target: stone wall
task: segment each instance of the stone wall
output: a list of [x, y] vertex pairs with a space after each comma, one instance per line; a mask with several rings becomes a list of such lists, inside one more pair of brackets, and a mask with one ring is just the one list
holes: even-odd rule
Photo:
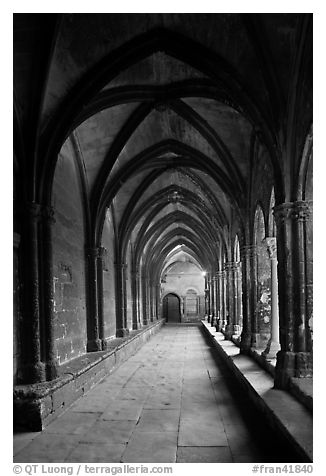
[[60, 364], [80, 355], [86, 351], [86, 300], [85, 277], [85, 229], [80, 186], [78, 182], [78, 172], [75, 165], [73, 151], [68, 140], [63, 147], [58, 158], [55, 172], [53, 188], [53, 204], [55, 211], [55, 223], [53, 227], [53, 254], [54, 276], [54, 302], [55, 320], [54, 325], [56, 356]]
[[[161, 286], [162, 298], [167, 294], [171, 292], [177, 294], [181, 299], [181, 321], [186, 322], [197, 321], [204, 318], [205, 310], [205, 303], [204, 292], [205, 280], [199, 268], [195, 265], [189, 262], [178, 262], [172, 266], [166, 274], [163, 282]], [[198, 312], [194, 312], [194, 292], [197, 294], [198, 303], [197, 308]]]

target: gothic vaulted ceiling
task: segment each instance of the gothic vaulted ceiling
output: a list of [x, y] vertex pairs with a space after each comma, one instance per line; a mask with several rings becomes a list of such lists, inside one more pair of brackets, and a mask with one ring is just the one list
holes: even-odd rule
[[[131, 241], [140, 258], [145, 257], [162, 269], [171, 262], [171, 251], [180, 245], [193, 260], [204, 268], [224, 253], [232, 223], [237, 222], [241, 230], [243, 217], [248, 205], [252, 166], [252, 143], [256, 138], [269, 161], [275, 178], [281, 177], [283, 165], [278, 153], [280, 132], [291, 85], [291, 76], [303, 20], [299, 14], [71, 14], [51, 15], [15, 15], [15, 50], [14, 67], [18, 73], [14, 82], [16, 123], [23, 139], [28, 135], [28, 125], [33, 119], [37, 124], [37, 136], [28, 138], [36, 149], [32, 171], [27, 157], [22, 167], [31, 175], [31, 187], [26, 192], [33, 199], [41, 200], [48, 196], [57, 158], [69, 141], [81, 161], [93, 240], [99, 243], [107, 208], [113, 209], [122, 257]], [[33, 111], [28, 106], [30, 96], [35, 98]]]

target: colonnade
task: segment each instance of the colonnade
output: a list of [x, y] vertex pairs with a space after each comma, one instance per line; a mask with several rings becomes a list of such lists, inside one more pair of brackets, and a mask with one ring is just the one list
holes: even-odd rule
[[277, 228], [277, 237], [266, 237], [260, 245], [266, 247], [270, 263], [270, 335], [266, 348], [261, 350], [261, 341], [259, 321], [257, 312], [258, 288], [257, 244], [245, 244], [240, 247], [240, 261], [227, 261], [220, 265], [220, 269], [212, 269], [207, 274], [205, 283], [206, 293], [206, 314], [209, 323], [224, 334], [226, 339], [239, 340], [241, 353], [250, 353], [250, 349], [260, 349], [262, 354], [268, 361], [277, 357], [276, 365], [275, 386], [282, 389], [287, 386], [289, 377], [312, 377], [312, 332], [310, 324], [312, 316], [312, 201], [296, 201], [275, 207], [274, 212]]
[[[277, 354], [275, 385], [280, 388], [286, 387], [289, 377], [312, 377], [312, 333], [310, 323], [312, 315], [312, 203], [307, 201], [296, 201], [275, 207], [274, 212], [277, 228], [277, 237], [266, 237], [263, 244], [268, 252], [271, 276], [270, 281], [270, 338], [262, 354], [268, 359], [273, 359]], [[24, 380], [32, 383], [56, 378], [58, 370], [54, 349], [54, 286], [52, 241], [52, 226], [54, 222], [54, 208], [33, 203], [26, 208], [24, 216], [24, 239], [15, 248], [21, 247], [20, 259], [24, 260], [23, 270], [27, 273], [22, 297], [24, 304], [22, 355]], [[257, 272], [257, 245], [243, 243], [240, 247], [240, 261], [227, 261], [208, 271], [205, 280], [205, 309], [209, 322], [225, 335], [226, 339], [237, 338], [242, 353], [246, 353], [260, 345], [260, 330], [256, 311], [258, 279]], [[132, 326], [127, 323], [127, 265], [119, 261], [115, 265], [116, 282], [117, 338], [128, 334], [130, 327], [134, 330], [160, 317], [160, 284], [154, 281], [144, 270], [134, 269], [130, 270], [132, 305]], [[86, 249], [88, 271], [87, 276], [87, 351], [106, 350], [103, 309], [103, 261], [106, 251], [102, 246]]]

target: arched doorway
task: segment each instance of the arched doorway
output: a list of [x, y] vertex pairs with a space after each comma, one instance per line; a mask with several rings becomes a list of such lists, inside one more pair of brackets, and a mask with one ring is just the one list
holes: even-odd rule
[[175, 294], [169, 293], [164, 297], [163, 302], [163, 314], [166, 319], [167, 322], [181, 322], [180, 304], [180, 300], [178, 296]]

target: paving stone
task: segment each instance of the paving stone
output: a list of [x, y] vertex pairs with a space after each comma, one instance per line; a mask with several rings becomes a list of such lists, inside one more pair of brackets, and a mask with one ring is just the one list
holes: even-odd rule
[[111, 421], [99, 420], [89, 431], [80, 438], [80, 442], [91, 443], [104, 443], [109, 445], [122, 444], [127, 443], [136, 425], [136, 421]]
[[73, 412], [68, 410], [45, 428], [44, 433], [67, 434], [83, 434], [88, 431], [90, 427], [92, 427], [98, 418], [101, 413], [83, 413]]
[[143, 410], [142, 415], [137, 426], [137, 431], [142, 432], [176, 432], [178, 431], [180, 412], [177, 410], [169, 410], [165, 409], [163, 410]]
[[120, 400], [118, 401], [114, 401], [104, 412], [101, 417], [104, 420], [132, 420], [136, 421], [139, 419], [143, 406], [144, 402], [140, 400]]
[[122, 400], [130, 400], [145, 401], [148, 397], [150, 392], [150, 388], [146, 387], [123, 387], [117, 395], [117, 399]]
[[42, 432], [16, 432], [14, 433], [13, 444], [13, 455], [15, 455], [38, 436]]
[[114, 445], [94, 443], [79, 443], [76, 447], [72, 452], [66, 459], [65, 462], [76, 463], [121, 463], [122, 454], [124, 453], [126, 446], [125, 444], [116, 444]]
[[177, 442], [178, 435], [177, 432], [151, 433], [144, 433], [137, 430], [133, 433], [132, 437], [127, 446], [125, 452], [122, 457], [122, 463], [172, 463], [176, 462]]
[[177, 463], [231, 463], [233, 462], [231, 453], [228, 447], [197, 447], [178, 447], [177, 454]]
[[61, 435], [46, 433], [48, 434], [42, 433], [20, 451], [14, 458], [15, 463], [45, 462], [55, 462], [57, 463], [64, 462], [67, 456], [78, 443], [80, 436], [76, 435]]
[[104, 412], [107, 407], [111, 404], [111, 399], [101, 396], [92, 396], [86, 395], [88, 396], [83, 397], [71, 406], [70, 411], [74, 412], [78, 412], [95, 413]]
[[178, 444], [178, 446], [228, 446], [228, 442], [222, 425], [215, 421], [203, 421], [199, 419], [181, 419], [180, 422]]
[[[211, 355], [211, 350], [196, 327], [175, 327], [165, 328], [131, 358], [98, 384], [76, 403], [60, 418], [48, 426], [46, 430], [33, 437], [16, 437], [14, 450], [19, 462], [91, 462], [95, 463], [144, 462], [175, 462], [177, 457], [177, 462], [253, 462], [263, 460], [265, 456], [258, 450], [244, 421], [236, 401], [226, 385], [228, 380], [219, 370]], [[271, 401], [277, 398], [275, 390], [270, 396]], [[253, 370], [245, 363], [247, 371]]]

